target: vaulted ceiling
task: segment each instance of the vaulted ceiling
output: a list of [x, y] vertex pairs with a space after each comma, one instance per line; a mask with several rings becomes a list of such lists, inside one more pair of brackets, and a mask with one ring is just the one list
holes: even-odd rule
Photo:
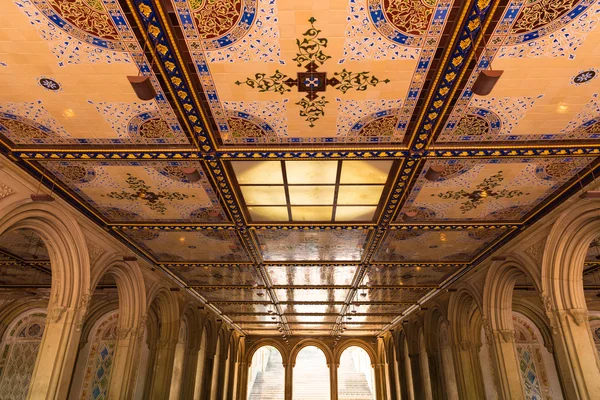
[[[202, 296], [248, 334], [339, 335], [375, 335], [421, 300], [444, 287], [559, 204], [598, 173], [600, 126], [600, 0], [407, 0], [153, 0], [0, 0], [0, 145], [5, 155], [144, 257]], [[471, 89], [480, 71], [491, 66], [504, 72], [490, 96], [476, 96]], [[137, 98], [126, 77], [140, 73], [149, 77], [158, 96], [146, 102]], [[424, 176], [433, 167], [444, 171], [434, 182]], [[198, 170], [194, 180], [185, 171], [191, 168]], [[590, 268], [597, 262], [590, 254]]]

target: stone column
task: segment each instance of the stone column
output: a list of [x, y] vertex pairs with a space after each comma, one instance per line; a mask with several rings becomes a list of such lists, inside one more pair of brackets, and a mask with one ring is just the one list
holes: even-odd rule
[[129, 328], [121, 328], [117, 329], [117, 341], [111, 374], [109, 390], [108, 392], [111, 399], [130, 399], [134, 395], [138, 364], [141, 352], [141, 347], [143, 336], [143, 327], [145, 323], [143, 321], [140, 328], [133, 329]]
[[237, 395], [237, 400], [246, 400], [248, 395], [247, 393], [248, 385], [248, 374], [249, 366], [247, 362], [241, 362], [240, 365], [239, 375], [239, 379]]
[[395, 391], [394, 392], [394, 399], [397, 400], [405, 400], [402, 398], [401, 389], [400, 368], [398, 362], [397, 363], [396, 351], [397, 350], [393, 349], [393, 356], [392, 354], [393, 359], [392, 363], [393, 367], [393, 378]]
[[484, 324], [486, 337], [492, 358], [495, 382], [499, 399], [516, 400], [525, 399], [525, 396], [515, 344], [514, 331], [508, 330], [493, 330], [488, 325], [487, 329]]
[[335, 364], [331, 363], [333, 364], [328, 364], [328, 366], [330, 373], [330, 399], [333, 400], [337, 400], [338, 398], [338, 372], [339, 364]]
[[28, 399], [62, 399], [67, 398], [72, 375], [77, 355], [82, 323], [86, 310], [86, 305], [80, 308], [69, 308], [58, 306], [49, 306], [47, 321], [30, 383]]
[[590, 330], [587, 310], [583, 309], [551, 310], [546, 309], [550, 320], [554, 345], [556, 354], [558, 371], [561, 376], [565, 398], [574, 399], [597, 399], [600, 393], [600, 363], [596, 349]]
[[443, 383], [443, 377], [441, 373], [441, 363], [439, 351], [435, 351], [428, 355], [428, 362], [430, 377], [431, 385], [432, 399], [437, 400], [445, 400], [445, 389]]
[[421, 348], [421, 352], [419, 354], [419, 362], [421, 371], [424, 399], [427, 400], [431, 400], [434, 398], [432, 397], [431, 378], [427, 354], [424, 350], [424, 348]]
[[477, 400], [485, 398], [485, 392], [479, 357], [479, 351], [480, 345], [467, 341], [463, 341], [453, 344], [454, 362], [457, 381], [458, 394], [460, 399], [471, 400], [469, 399]]
[[200, 400], [208, 400], [212, 399], [212, 393], [213, 387], [212, 389], [214, 362], [214, 355], [210, 357], [208, 355], [205, 359], [204, 366], [203, 383], [200, 392]]
[[382, 400], [390, 400], [388, 396], [388, 392], [386, 386], [387, 382], [386, 381], [386, 377], [385, 364], [376, 364], [372, 365], [374, 370], [375, 376], [375, 386], [376, 398]]
[[410, 365], [411, 367], [412, 379], [414, 394], [414, 399], [425, 399], [426, 397], [423, 379], [422, 372], [420, 356], [417, 352], [416, 354], [409, 354]]
[[236, 400], [239, 386], [239, 373], [240, 363], [236, 361], [233, 365], [233, 370], [230, 388], [230, 394], [228, 398], [228, 400]]
[[169, 340], [159, 341], [157, 345], [152, 383], [149, 399], [160, 399], [164, 400], [166, 396], [170, 391], [175, 353], [177, 344], [177, 338], [174, 340]]
[[292, 364], [284, 364], [285, 374], [285, 397], [284, 395], [285, 400], [292, 400], [293, 398], [293, 371], [294, 365]]
[[444, 387], [447, 400], [458, 400], [458, 393], [455, 370], [453, 360], [452, 349], [449, 344], [441, 344], [440, 347], [441, 367], [442, 367]]
[[404, 344], [401, 355], [402, 357], [403, 370], [404, 374], [404, 379], [402, 379], [403, 386], [402, 387], [402, 399], [407, 399], [411, 400], [415, 399], [413, 379], [412, 375], [410, 359], [408, 355], [408, 350], [405, 341]]
[[182, 381], [181, 398], [186, 399], [193, 399], [195, 391], [195, 386], [197, 382], [198, 362], [199, 353], [198, 346], [187, 346], [184, 361], [183, 376]]

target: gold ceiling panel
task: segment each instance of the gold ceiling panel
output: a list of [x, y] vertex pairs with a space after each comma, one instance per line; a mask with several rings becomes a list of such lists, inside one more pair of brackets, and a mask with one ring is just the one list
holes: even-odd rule
[[354, 265], [321, 265], [307, 266], [283, 265], [273, 266], [269, 265], [265, 267], [274, 285], [303, 286], [302, 285], [312, 286], [325, 285], [333, 286], [350, 285], [356, 273], [358, 267]]

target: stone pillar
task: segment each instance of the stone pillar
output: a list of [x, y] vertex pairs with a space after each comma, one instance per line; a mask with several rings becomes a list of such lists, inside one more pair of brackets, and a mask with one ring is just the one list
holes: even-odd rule
[[432, 399], [437, 400], [445, 400], [445, 389], [443, 383], [443, 377], [441, 373], [441, 363], [440, 356], [439, 352], [435, 351], [431, 354], [428, 354], [428, 362], [430, 377], [431, 385]]
[[157, 343], [153, 342], [147, 342], [149, 352], [148, 353], [147, 371], [145, 375], [145, 380], [143, 390], [143, 398], [148, 399], [152, 390], [153, 386], [154, 375], [156, 367]]
[[200, 400], [208, 400], [212, 399], [212, 393], [213, 387], [212, 389], [214, 362], [215, 358], [214, 356], [210, 357], [208, 355], [205, 359], [204, 366], [203, 382], [202, 387], [200, 391]]
[[447, 344], [441, 344], [440, 346], [441, 368], [442, 366], [443, 375], [444, 387], [447, 400], [458, 400], [458, 392], [452, 352], [451, 346]]
[[248, 395], [247, 393], [248, 385], [248, 376], [249, 364], [245, 362], [241, 362], [240, 365], [239, 376], [239, 380], [237, 394], [237, 400], [246, 400]]
[[391, 400], [387, 396], [386, 379], [385, 364], [376, 364], [372, 365], [374, 370], [375, 376], [375, 386], [376, 398], [382, 400]]
[[47, 321], [36, 362], [30, 383], [28, 399], [63, 399], [67, 397], [75, 363], [81, 334], [81, 327], [87, 306], [75, 309], [58, 306], [49, 306]]
[[148, 399], [165, 399], [166, 394], [170, 392], [170, 387], [172, 376], [174, 360], [177, 343], [176, 338], [173, 340], [169, 340], [159, 341], [156, 350], [156, 352], [152, 385]]
[[292, 364], [284, 364], [285, 374], [285, 397], [284, 395], [285, 400], [292, 400], [293, 398], [293, 371], [294, 365]]
[[421, 377], [423, 388], [423, 395], [425, 400], [432, 400], [431, 378], [427, 354], [422, 347], [419, 356], [419, 361], [421, 372]]
[[139, 363], [144, 326], [145, 322], [142, 322], [140, 327], [136, 329], [122, 328], [117, 329], [117, 341], [113, 365], [111, 373], [109, 390], [108, 392], [111, 399], [130, 399], [134, 397], [135, 386]]
[[525, 396], [515, 344], [514, 331], [508, 330], [493, 330], [489, 326], [485, 332], [492, 358], [494, 375], [498, 397], [499, 399], [516, 400], [524, 400]]
[[595, 345], [590, 330], [587, 310], [583, 309], [547, 310], [551, 325], [558, 370], [561, 377], [565, 398], [574, 399], [598, 399], [600, 394], [600, 364]]
[[403, 359], [402, 362], [403, 363], [404, 379], [402, 379], [403, 384], [403, 388], [402, 397], [410, 400], [414, 400], [415, 396], [413, 380], [411, 368], [411, 364], [410, 359], [408, 355], [408, 349], [405, 341], [404, 344], [404, 348], [401, 354]]
[[454, 362], [457, 381], [458, 394], [460, 399], [471, 400], [469, 399], [477, 400], [485, 398], [485, 391], [479, 357], [479, 351], [480, 345], [467, 341], [463, 341], [453, 344]]
[[185, 342], [179, 341], [175, 347], [175, 353], [173, 361], [172, 372], [172, 376], [170, 384], [170, 392], [169, 399], [175, 400], [181, 397], [182, 384], [185, 362], [186, 350], [186, 346]]
[[239, 381], [239, 373], [240, 363], [236, 361], [233, 365], [233, 370], [230, 388], [230, 394], [228, 398], [228, 400], [236, 400], [237, 398], [238, 389]]
[[338, 400], [338, 372], [339, 364], [328, 364], [328, 366], [330, 373], [330, 399], [333, 400]]
[[414, 394], [414, 398], [419, 400], [427, 398], [426, 397], [422, 372], [420, 356], [417, 352], [417, 354], [409, 354], [410, 365], [411, 367], [412, 379]]
[[405, 400], [402, 398], [401, 389], [400, 368], [398, 362], [397, 363], [396, 350], [394, 349], [392, 350], [393, 354], [392, 356], [393, 358], [393, 362], [392, 360], [393, 368], [393, 376], [394, 386], [395, 390], [393, 395], [395, 400]]
[[197, 346], [188, 346], [186, 350], [183, 373], [182, 383], [181, 398], [186, 399], [195, 399], [195, 387], [198, 381], [197, 378], [198, 367], [199, 351]]

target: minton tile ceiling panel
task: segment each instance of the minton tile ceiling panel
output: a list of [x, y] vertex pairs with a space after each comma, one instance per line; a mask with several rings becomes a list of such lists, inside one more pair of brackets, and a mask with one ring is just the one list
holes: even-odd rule
[[322, 302], [344, 302], [349, 292], [349, 289], [296, 289], [275, 289], [274, 291], [279, 301], [286, 302], [305, 302], [309, 301]]
[[[384, 304], [376, 303], [378, 304], [360, 303], [353, 303], [355, 308], [358, 313], [366, 313], [370, 315], [377, 314], [386, 314], [384, 315], [394, 314], [396, 316], [402, 313], [409, 308], [409, 305], [401, 304]], [[389, 319], [390, 321], [394, 318], [390, 315]]]
[[335, 323], [338, 315], [286, 315], [286, 320], [290, 323]]
[[387, 193], [386, 184], [389, 185], [393, 161], [317, 161], [231, 161], [232, 170], [248, 215], [252, 222], [260, 223], [275, 222], [371, 222], [377, 217], [378, 206]]
[[17, 146], [46, 145], [60, 146], [79, 145], [190, 145], [186, 135], [155, 76], [150, 77], [157, 94], [153, 101], [140, 101], [127, 80], [127, 75], [138, 75], [139, 70], [150, 76], [150, 67], [119, 3], [111, 0], [92, 1], [78, 0], [0, 0], [0, 36], [3, 44], [0, 55], [3, 65], [0, 69], [0, 134]]
[[[184, 162], [150, 161], [146, 162], [128, 161], [42, 161], [41, 164], [84, 201], [110, 222], [137, 222], [144, 221], [214, 223], [226, 222], [226, 217], [216, 194], [203, 171], [200, 162]], [[196, 168], [202, 178], [196, 182], [189, 182], [181, 168]]]
[[9, 254], [17, 257], [23, 260], [32, 261], [49, 261], [50, 259], [45, 243], [34, 231], [26, 229], [18, 229], [3, 233], [0, 237], [0, 251], [5, 251]]
[[368, 269], [362, 282], [363, 286], [372, 285], [370, 286], [387, 285], [439, 285], [446, 279], [455, 273], [460, 269], [451, 265], [445, 266], [429, 266], [425, 267], [413, 266], [409, 267], [401, 266], [370, 266]]
[[588, 262], [600, 262], [600, 236], [599, 236], [591, 242], [587, 253], [585, 261]]
[[362, 256], [368, 235], [368, 231], [363, 229], [345, 230], [307, 230], [273, 229], [271, 230], [257, 230], [256, 234], [265, 261], [359, 261]]
[[271, 306], [271, 302], [255, 303], [248, 303], [226, 302], [217, 302], [213, 304], [218, 308], [224, 313], [230, 315], [233, 313], [265, 313]]
[[358, 290], [357, 298], [362, 302], [369, 302], [369, 301], [386, 303], [387, 302], [393, 303], [400, 302], [415, 302], [433, 289], [417, 289], [413, 288], [409, 289], [382, 289], [374, 288], [368, 289], [364, 288]]
[[52, 281], [52, 275], [48, 272], [44, 272], [30, 266], [15, 264], [2, 263], [0, 266], [0, 284], [5, 285], [34, 284], [51, 285]]
[[279, 304], [285, 314], [295, 313], [298, 314], [329, 314], [333, 313], [338, 314], [341, 310], [343, 304], [310, 304], [288, 303], [283, 304]]
[[219, 229], [212, 229], [189, 231], [170, 231], [151, 229], [119, 228], [121, 232], [132, 242], [158, 261], [170, 263], [175, 262], [246, 262], [250, 260], [235, 230]]
[[243, 301], [247, 302], [258, 301], [265, 301], [269, 298], [264, 289], [233, 288], [200, 288], [195, 290], [210, 302], [227, 301]]
[[[427, 161], [398, 217], [400, 222], [404, 212], [416, 210], [417, 216], [409, 222], [450, 221], [519, 221], [567, 182], [578, 175], [591, 161], [585, 158], [568, 158], [530, 159], [524, 158], [499, 160], [489, 159]], [[442, 166], [444, 170], [440, 179], [433, 182], [425, 179], [426, 172], [433, 165]]]
[[341, 266], [337, 265], [315, 266], [295, 266], [291, 265], [273, 266], [269, 265], [265, 267], [273, 285], [327, 285], [331, 286], [342, 285], [350, 285], [358, 268], [357, 266]]
[[234, 285], [240, 285], [251, 286], [256, 283], [262, 286], [262, 280], [256, 272], [254, 265], [234, 265], [226, 264], [217, 266], [209, 265], [204, 266], [188, 265], [170, 265], [166, 267], [180, 278], [189, 286]]
[[378, 262], [470, 262], [479, 254], [502, 237], [509, 233], [511, 229], [486, 229], [451, 230], [437, 231], [416, 229], [406, 230], [392, 230], [388, 232], [374, 258]]
[[224, 143], [401, 142], [437, 48], [452, 2], [448, 0], [393, 2], [378, 0], [344, 0], [328, 1], [326, 7], [318, 0], [305, 1], [287, 0], [227, 0], [211, 2], [172, 0], [189, 51], [208, 101], [211, 112]]
[[[600, 53], [597, 46], [600, 41], [600, 3], [596, 0], [566, 0], [536, 1], [512, 0], [487, 44], [486, 51], [482, 52], [478, 67], [474, 70], [439, 137], [438, 142], [456, 142], [587, 140], [600, 138], [600, 78]], [[483, 97], [475, 95], [470, 90], [481, 69], [487, 67], [491, 59], [494, 70], [505, 70], [490, 95]]]

